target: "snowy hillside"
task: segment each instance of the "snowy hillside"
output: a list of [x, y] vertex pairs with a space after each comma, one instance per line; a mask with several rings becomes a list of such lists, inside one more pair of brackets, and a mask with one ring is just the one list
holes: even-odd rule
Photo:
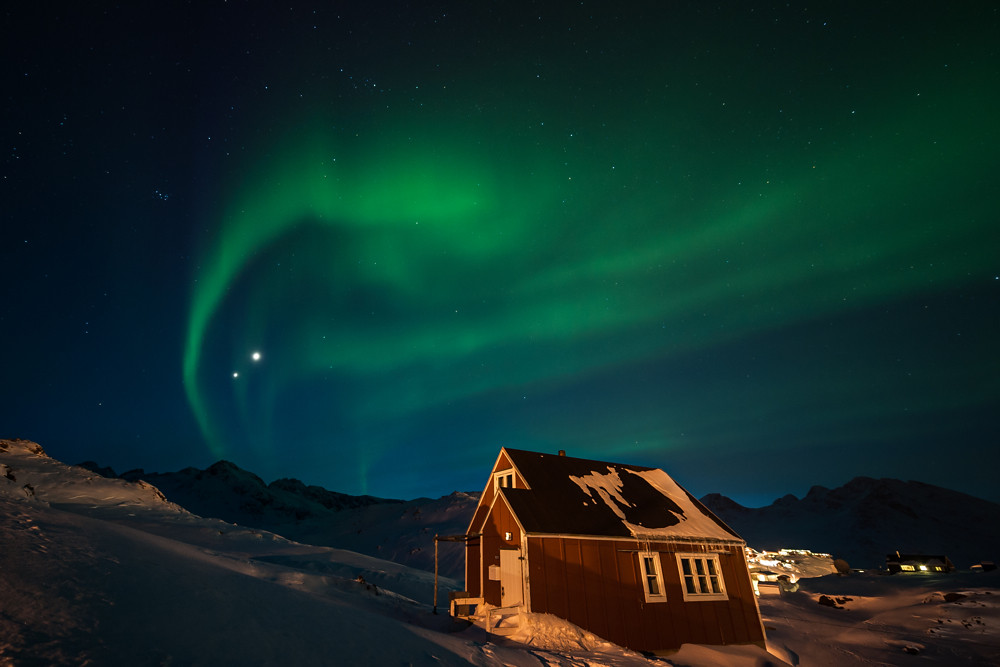
[[[290, 541], [275, 534], [196, 515], [169, 501], [151, 484], [108, 478], [48, 458], [38, 444], [0, 439], [0, 665], [398, 665], [464, 665], [532, 667], [623, 667], [635, 665], [672, 665], [689, 667], [882, 664], [974, 665], [1000, 664], [1000, 581], [997, 571], [977, 574], [824, 577], [799, 579], [797, 592], [760, 598], [770, 653], [756, 647], [686, 645], [666, 659], [643, 656], [611, 644], [553, 616], [529, 614], [512, 617], [513, 633], [502, 638], [431, 612], [433, 576], [427, 572], [345, 550]], [[446, 591], [460, 584], [446, 579], [440, 589], [445, 610]]]
[[[220, 461], [205, 469], [188, 468], [174, 473], [149, 473], [139, 470], [123, 473], [120, 478], [132, 481], [144, 480], [158, 488], [170, 500], [201, 516], [220, 518], [228, 522], [265, 530], [305, 543], [343, 548], [429, 571], [434, 569], [434, 535], [464, 534], [478, 500], [478, 495], [456, 492], [441, 498], [404, 501], [342, 494], [316, 486], [308, 486], [296, 479], [280, 479], [267, 484], [258, 476], [227, 461]], [[460, 579], [464, 577], [464, 553], [460, 544], [442, 541], [439, 545], [439, 570], [442, 575]], [[117, 477], [112, 469], [85, 461], [81, 466], [110, 478]]]
[[[264, 664], [296, 656], [308, 660], [346, 650], [358, 656], [386, 651], [378, 645], [385, 625], [402, 627], [419, 608], [413, 600], [430, 600], [434, 578], [423, 572], [349, 552], [298, 545], [275, 535], [193, 515], [167, 500], [150, 484], [104, 479], [50, 459], [33, 443], [0, 441], [0, 484], [4, 535], [1, 641], [9, 655], [43, 656], [56, 662], [73, 662], [84, 658], [105, 660], [123, 650], [157, 664], [168, 656], [176, 660], [207, 662], [207, 655], [228, 663]], [[399, 639], [402, 656], [442, 652], [408, 628]], [[345, 624], [353, 630], [341, 636], [329, 632], [329, 625]], [[262, 632], [272, 636], [264, 647], [258, 638]], [[102, 637], [100, 645], [91, 645], [94, 632]], [[442, 593], [458, 584], [445, 580]], [[285, 641], [291, 642], [292, 655], [286, 655]], [[199, 637], [193, 644], [184, 637]]]
[[[596, 655], [585, 642], [558, 653], [508, 642], [494, 643], [480, 628], [459, 626], [445, 614], [431, 614], [433, 574], [348, 551], [295, 543], [273, 534], [196, 516], [168, 501], [152, 485], [105, 478], [48, 458], [36, 443], [0, 439], [0, 664], [259, 665], [468, 665], [586, 665], [573, 655], [582, 652], [603, 657], [595, 665], [647, 665], [647, 659], [614, 646], [598, 646]], [[458, 582], [444, 580], [441, 591], [444, 601]], [[554, 637], [566, 631], [559, 623], [545, 625]], [[533, 640], [552, 643], [540, 634]]]
[[959, 569], [966, 569], [980, 560], [1000, 560], [1000, 505], [954, 491], [918, 482], [860, 477], [835, 490], [814, 486], [803, 499], [788, 495], [763, 508], [746, 508], [719, 494], [708, 494], [700, 500], [755, 548], [773, 550], [786, 547], [804, 548], [830, 553], [857, 568], [876, 568], [885, 565], [885, 555], [893, 551], [947, 555]]

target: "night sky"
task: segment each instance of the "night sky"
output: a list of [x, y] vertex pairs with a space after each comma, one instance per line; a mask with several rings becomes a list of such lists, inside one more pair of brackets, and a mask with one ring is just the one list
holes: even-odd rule
[[2, 12], [3, 154], [0, 183], [0, 437], [32, 438], [60, 459], [163, 472], [228, 459], [268, 480], [289, 476], [344, 492], [408, 498], [480, 489], [501, 445], [662, 467], [696, 495], [718, 491], [751, 506], [862, 475], [920, 480], [1000, 501], [1000, 130], [1000, 14], [995, 3], [805, 3], [599, 2], [276, 3], [206, 1], [189, 3], [9, 3]]

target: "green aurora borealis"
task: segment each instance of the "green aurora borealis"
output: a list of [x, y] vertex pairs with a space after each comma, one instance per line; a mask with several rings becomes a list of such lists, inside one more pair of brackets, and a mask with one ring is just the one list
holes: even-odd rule
[[993, 471], [1000, 465], [1000, 179], [1000, 10], [987, 3], [922, 4], [573, 3], [254, 3], [232, 0], [186, 4], [14, 3], [5, 14], [6, 143], [0, 176], [0, 326], [6, 383], [0, 383], [0, 424], [63, 460], [165, 471], [227, 459], [269, 481], [288, 476], [338, 491], [405, 498], [480, 489], [501, 445], [661, 467], [697, 495], [717, 491], [748, 504], [862, 476], [917, 479], [1000, 501]]
[[[695, 378], [662, 376], [675, 363], [753, 338], [771, 347], [799, 326], [839, 320], [993, 279], [996, 248], [980, 241], [995, 223], [989, 170], [995, 160], [995, 91], [968, 104], [978, 74], [951, 73], [937, 61], [932, 70], [910, 75], [850, 96], [813, 81], [830, 99], [788, 99], [784, 107], [741, 90], [691, 97], [665, 87], [635, 103], [594, 93], [569, 110], [551, 102], [574, 86], [554, 84], [540, 97], [509, 97], [484, 109], [477, 101], [503, 82], [470, 82], [462, 92], [433, 92], [434, 114], [408, 108], [369, 118], [331, 111], [277, 122], [284, 128], [241, 169], [208, 241], [192, 301], [184, 366], [188, 397], [215, 456], [232, 456], [249, 446], [265, 457], [298, 422], [314, 420], [321, 428], [312, 447], [333, 459], [364, 491], [372, 464], [426, 446], [417, 423], [453, 411], [508, 411], [509, 430], [451, 434], [451, 447], [493, 450], [505, 442], [570, 448], [582, 455], [655, 458], [694, 446], [677, 434], [698, 431], [714, 451], [736, 454], [763, 434], [727, 423], [803, 406], [793, 420], [816, 420], [796, 447], [827, 440], [838, 426], [854, 439], [853, 423], [921, 404], [920, 395], [938, 397], [937, 376], [899, 396], [886, 378], [842, 374], [843, 359], [788, 359], [808, 374], [774, 370], [765, 391], [739, 387], [737, 400], [715, 395], [722, 412], [694, 408], [686, 398], [645, 413], [633, 391], [610, 394], [585, 412], [560, 402], [559, 395], [622, 375], [637, 387], [670, 382], [705, 401], [714, 395]], [[953, 407], [982, 404], [994, 389], [983, 386], [949, 387], [948, 402]], [[232, 382], [230, 368], [243, 370], [252, 349], [262, 349], [266, 364]], [[540, 396], [550, 407], [527, 412], [515, 403]]]

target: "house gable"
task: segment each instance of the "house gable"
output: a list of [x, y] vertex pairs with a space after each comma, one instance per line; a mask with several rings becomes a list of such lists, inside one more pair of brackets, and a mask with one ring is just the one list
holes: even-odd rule
[[[498, 488], [522, 489], [529, 488], [524, 476], [517, 468], [505, 448], [502, 448], [491, 470], [490, 476], [482, 493], [466, 533], [471, 534], [479, 532], [486, 517], [496, 497]], [[505, 480], [509, 474], [509, 481]], [[501, 478], [505, 479], [502, 483]]]

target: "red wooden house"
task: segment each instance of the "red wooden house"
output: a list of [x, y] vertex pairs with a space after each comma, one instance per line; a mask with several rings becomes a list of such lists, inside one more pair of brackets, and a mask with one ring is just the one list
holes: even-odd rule
[[659, 469], [502, 448], [466, 535], [466, 602], [559, 616], [605, 639], [636, 650], [655, 652], [670, 651], [684, 644], [764, 644], [764, 633], [746, 562], [744, 541], [691, 495]]

